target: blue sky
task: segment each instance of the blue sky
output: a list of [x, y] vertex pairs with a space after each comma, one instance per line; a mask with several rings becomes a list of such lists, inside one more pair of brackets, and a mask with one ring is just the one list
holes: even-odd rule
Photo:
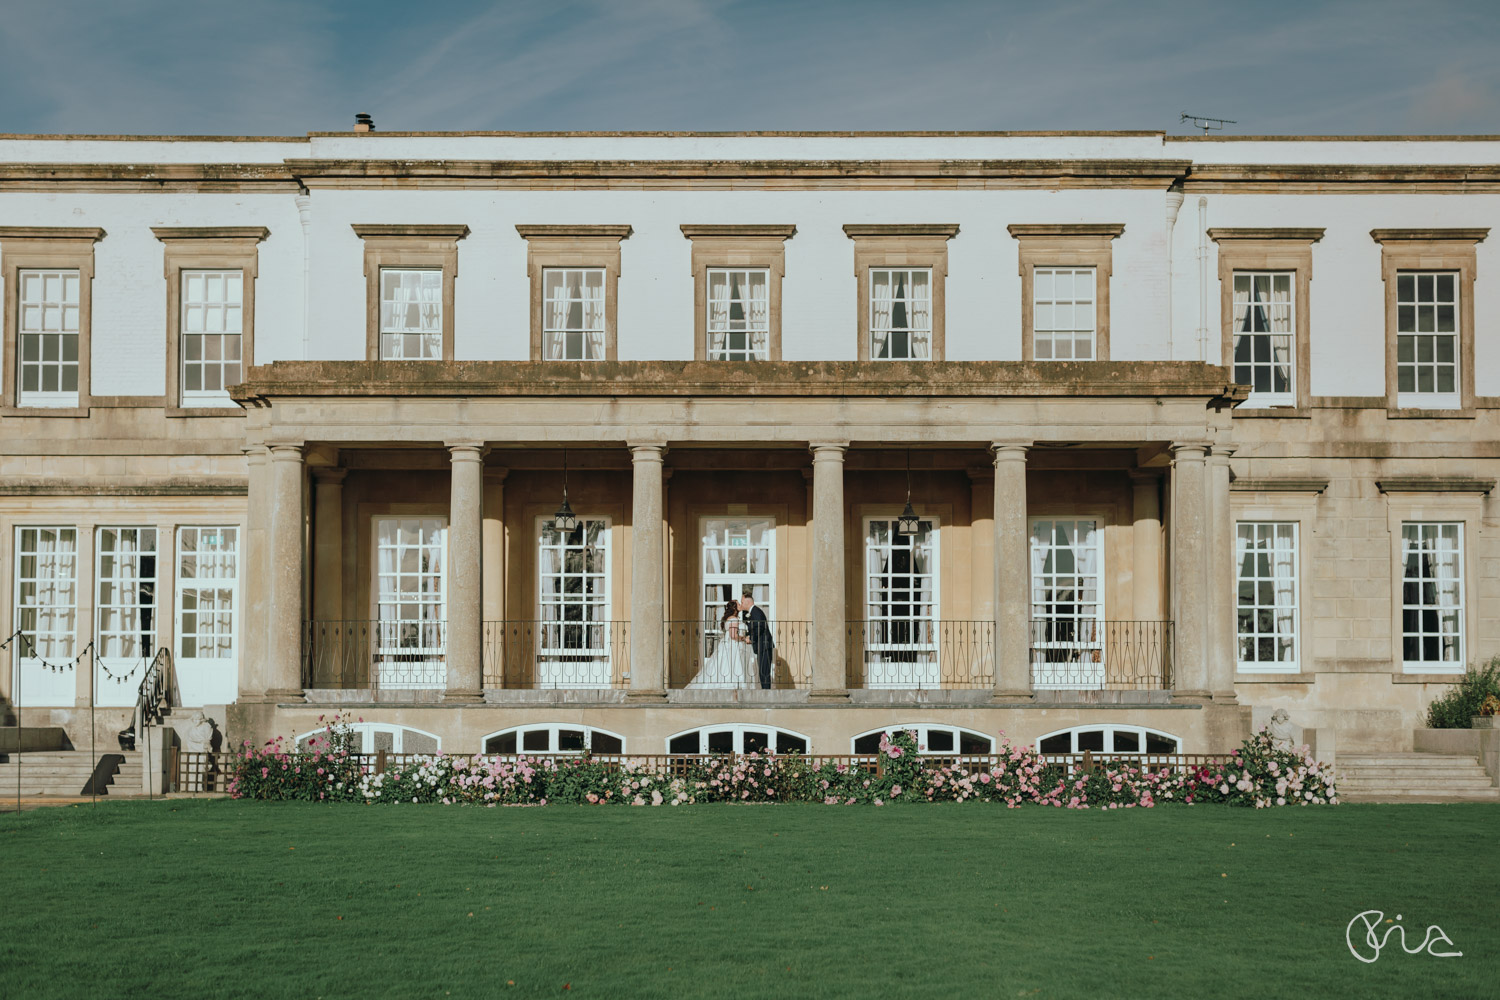
[[1147, 0], [768, 2], [745, 0], [542, 0], [526, 3], [457, 0], [334, 2], [330, 0], [10, 0], [0, 38], [0, 132], [284, 134], [347, 129], [356, 111], [371, 112], [381, 130], [1160, 129], [1180, 134], [1180, 110], [1235, 119], [1240, 134], [1500, 133], [1500, 1], [1186, 2]]

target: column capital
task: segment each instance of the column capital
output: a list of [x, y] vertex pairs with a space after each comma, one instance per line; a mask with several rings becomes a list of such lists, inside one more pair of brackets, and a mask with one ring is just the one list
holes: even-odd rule
[[1209, 460], [1226, 463], [1230, 460], [1235, 453], [1239, 450], [1237, 444], [1216, 444], [1212, 446], [1212, 450], [1209, 456]]
[[992, 453], [994, 462], [998, 465], [1001, 461], [1025, 461], [1029, 451], [1034, 442], [1028, 441], [992, 441], [989, 447]]
[[494, 484], [499, 484], [504, 482], [507, 478], [510, 470], [506, 467], [490, 466], [484, 469], [484, 475], [486, 482]]
[[461, 454], [466, 457], [471, 455], [481, 459], [488, 450], [488, 445], [484, 441], [466, 440], [453, 440], [444, 442], [446, 448], [456, 461]]
[[639, 442], [627, 442], [627, 447], [631, 454], [632, 462], [662, 462], [668, 446], [663, 443]]
[[1162, 470], [1151, 468], [1134, 468], [1126, 471], [1133, 484], [1138, 487], [1159, 484], [1162, 478]]
[[272, 444], [268, 446], [271, 461], [295, 462], [302, 463], [305, 457], [303, 445], [299, 444]]
[[269, 455], [269, 450], [267, 446], [262, 444], [253, 444], [251, 445], [242, 446], [241, 450], [248, 460], [255, 461], [263, 461], [268, 459]]
[[350, 470], [343, 467], [329, 466], [317, 466], [311, 468], [311, 474], [316, 483], [323, 485], [341, 485]]
[[971, 484], [992, 484], [995, 476], [995, 471], [993, 467], [966, 467], [965, 472]]
[[1174, 460], [1201, 461], [1205, 459], [1210, 446], [1208, 441], [1175, 441], [1169, 446]]
[[820, 460], [829, 461], [833, 460], [842, 461], [850, 445], [849, 441], [811, 441], [808, 446], [813, 455], [815, 461]]

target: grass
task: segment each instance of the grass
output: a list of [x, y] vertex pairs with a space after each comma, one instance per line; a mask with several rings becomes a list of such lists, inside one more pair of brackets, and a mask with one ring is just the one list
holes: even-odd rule
[[[1256, 811], [1215, 806], [1087, 813], [966, 804], [901, 807], [737, 806], [484, 809], [177, 800], [46, 809], [0, 817], [0, 849], [7, 890], [0, 906], [0, 995], [23, 997], [807, 997], [1478, 997], [1500, 995], [1497, 806], [1364, 806]], [[1355, 962], [1344, 941], [1348, 921], [1368, 908], [1402, 915], [1413, 948], [1430, 924], [1440, 924], [1464, 958], [1404, 954], [1394, 939], [1373, 966]]]

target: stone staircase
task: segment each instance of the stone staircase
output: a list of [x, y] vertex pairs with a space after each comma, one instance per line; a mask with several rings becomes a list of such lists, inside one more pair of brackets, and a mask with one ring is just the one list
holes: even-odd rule
[[[95, 759], [85, 750], [43, 751], [6, 754], [0, 761], [0, 799], [16, 796], [19, 769], [20, 795], [25, 796], [78, 796], [83, 794], [95, 769]], [[139, 751], [113, 754], [116, 758], [124, 757], [107, 775], [99, 791], [101, 795], [130, 796], [143, 794], [143, 754]]]
[[1416, 803], [1425, 802], [1500, 802], [1500, 790], [1475, 757], [1453, 754], [1410, 752], [1406, 753], [1338, 754], [1336, 769], [1339, 779], [1337, 785], [1340, 800], [1350, 802]]

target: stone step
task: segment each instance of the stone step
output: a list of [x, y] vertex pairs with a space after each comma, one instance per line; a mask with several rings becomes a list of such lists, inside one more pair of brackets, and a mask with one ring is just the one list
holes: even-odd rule
[[1500, 802], [1500, 789], [1491, 788], [1482, 790], [1466, 790], [1449, 792], [1438, 790], [1426, 792], [1412, 789], [1400, 789], [1376, 791], [1339, 791], [1339, 799], [1343, 802], [1408, 802], [1412, 803], [1435, 802]]
[[1481, 768], [1477, 767], [1446, 769], [1441, 770], [1382, 767], [1378, 768], [1341, 769], [1340, 773], [1344, 780], [1378, 778], [1399, 781], [1418, 780], [1439, 781], [1480, 776], [1488, 778], [1487, 773]]
[[1473, 756], [1452, 754], [1402, 753], [1390, 753], [1390, 754], [1364, 755], [1340, 754], [1338, 758], [1338, 768], [1373, 766], [1441, 767], [1457, 765], [1477, 765], [1477, 758]]

